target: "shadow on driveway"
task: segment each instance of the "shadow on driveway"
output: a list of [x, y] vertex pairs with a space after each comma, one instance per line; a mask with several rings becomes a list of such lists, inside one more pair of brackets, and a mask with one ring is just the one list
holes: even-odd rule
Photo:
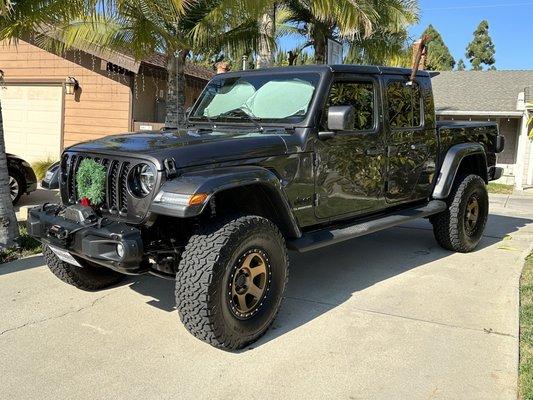
[[[259, 346], [307, 323], [343, 303], [364, 289], [418, 267], [447, 257], [453, 253], [440, 248], [434, 239], [430, 224], [426, 221], [420, 220], [405, 225], [379, 232], [303, 254], [290, 253], [290, 278], [285, 298], [304, 302], [302, 307], [298, 307], [298, 313], [292, 312], [283, 307], [273, 327], [253, 347]], [[145, 275], [129, 277], [118, 286], [126, 286], [139, 293], [153, 298], [146, 303], [166, 312], [175, 311], [174, 281]], [[501, 241], [506, 236], [529, 224], [533, 223], [532, 219], [520, 218], [491, 214], [484, 236], [476, 252]], [[0, 266], [0, 276], [43, 266], [44, 260], [41, 254], [5, 264]]]
[[41, 254], [37, 255], [31, 256], [4, 264], [0, 264], [0, 276], [9, 274], [10, 273], [18, 272], [34, 268], [44, 266], [44, 259]]
[[[253, 347], [259, 346], [307, 323], [341, 304], [358, 292], [375, 284], [423, 265], [445, 258], [453, 253], [441, 248], [436, 242], [428, 222], [420, 221], [413, 225], [397, 227], [304, 254], [290, 253], [290, 278], [285, 298], [305, 301], [310, 307], [298, 307], [298, 314], [292, 314], [283, 307], [273, 327]], [[146, 303], [168, 312], [175, 310], [174, 289], [174, 282], [150, 276], [135, 277], [129, 287], [136, 292], [154, 298]], [[476, 251], [479, 251], [498, 242], [504, 237], [533, 222], [533, 220], [491, 214], [489, 220], [486, 233]]]

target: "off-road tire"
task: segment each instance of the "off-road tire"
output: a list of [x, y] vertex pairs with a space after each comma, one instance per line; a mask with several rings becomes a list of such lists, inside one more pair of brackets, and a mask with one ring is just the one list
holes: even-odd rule
[[[429, 218], [432, 224], [435, 237], [440, 246], [446, 249], [457, 252], [465, 253], [473, 251], [476, 247], [481, 239], [486, 225], [489, 208], [489, 201], [486, 186], [484, 181], [479, 175], [467, 175], [456, 180], [447, 201], [448, 206], [447, 210]], [[469, 199], [475, 195], [479, 205], [479, 214], [474, 231], [468, 234], [465, 221], [466, 209]]]
[[[277, 227], [270, 220], [257, 216], [237, 216], [202, 227], [190, 239], [183, 253], [176, 277], [176, 303], [181, 321], [192, 335], [216, 347], [228, 350], [237, 350], [255, 341], [265, 333], [275, 318], [279, 310], [288, 278], [288, 257], [285, 242]], [[265, 254], [270, 273], [269, 288], [265, 293], [260, 306], [252, 316], [244, 320], [237, 318], [231, 308], [229, 297], [234, 269], [246, 254], [257, 249]]]
[[81, 268], [62, 261], [57, 257], [49, 247], [45, 245], [43, 248], [43, 254], [46, 262], [49, 268], [55, 276], [64, 282], [86, 291], [94, 291], [106, 288], [114, 285], [122, 281], [125, 277], [125, 275], [104, 267], [93, 266], [80, 260]]

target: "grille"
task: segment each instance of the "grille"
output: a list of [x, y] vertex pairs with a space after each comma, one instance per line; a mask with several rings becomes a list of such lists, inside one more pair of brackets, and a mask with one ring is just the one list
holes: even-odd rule
[[105, 203], [101, 208], [102, 211], [123, 216], [127, 216], [129, 195], [127, 189], [128, 175], [131, 168], [131, 162], [107, 158], [99, 158], [78, 154], [67, 155], [66, 153], [62, 162], [62, 167], [66, 174], [65, 188], [67, 197], [70, 204], [76, 203], [79, 199], [76, 184], [76, 174], [82, 160], [87, 159], [92, 159], [106, 168], [106, 184]]

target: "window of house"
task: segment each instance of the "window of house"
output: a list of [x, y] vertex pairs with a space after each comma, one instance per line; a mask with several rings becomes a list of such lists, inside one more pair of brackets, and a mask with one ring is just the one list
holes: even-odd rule
[[374, 84], [371, 82], [348, 82], [338, 81], [333, 84], [328, 99], [325, 115], [327, 117], [327, 112], [330, 106], [353, 106], [355, 110], [355, 119], [354, 126], [349, 130], [372, 130], [375, 125], [375, 97]]
[[406, 81], [392, 81], [387, 86], [387, 92], [389, 116], [389, 123], [392, 128], [408, 128], [419, 127], [421, 124], [422, 107], [421, 109], [421, 93], [419, 85], [416, 82], [411, 85], [406, 85]]

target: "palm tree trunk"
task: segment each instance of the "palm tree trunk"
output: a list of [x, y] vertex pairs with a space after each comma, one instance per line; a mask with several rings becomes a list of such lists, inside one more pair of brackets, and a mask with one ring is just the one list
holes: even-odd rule
[[315, 64], [325, 64], [327, 61], [327, 39], [332, 35], [333, 28], [326, 23], [315, 21], [310, 31], [310, 35], [313, 44], [315, 56]]
[[258, 50], [256, 66], [258, 68], [268, 68], [273, 66], [274, 62], [274, 48], [275, 26], [276, 5], [274, 4], [269, 10], [262, 15], [259, 21], [259, 31], [260, 35], [258, 43]]
[[8, 168], [7, 167], [7, 158], [5, 149], [5, 145], [3, 123], [1, 104], [0, 105], [0, 250], [3, 250], [16, 247], [19, 235], [19, 231], [10, 193]]
[[327, 48], [327, 44], [326, 46], [327, 38], [319, 32], [318, 33], [314, 39], [314, 44], [315, 60], [316, 64], [325, 64], [327, 59], [327, 53], [326, 55]]
[[173, 55], [167, 56], [167, 68], [168, 72], [167, 85], [166, 113], [165, 126], [169, 128], [176, 128], [183, 127], [186, 122], [185, 97], [185, 85], [186, 81], [185, 74], [185, 66], [186, 58], [188, 54], [188, 50], [182, 50]]

